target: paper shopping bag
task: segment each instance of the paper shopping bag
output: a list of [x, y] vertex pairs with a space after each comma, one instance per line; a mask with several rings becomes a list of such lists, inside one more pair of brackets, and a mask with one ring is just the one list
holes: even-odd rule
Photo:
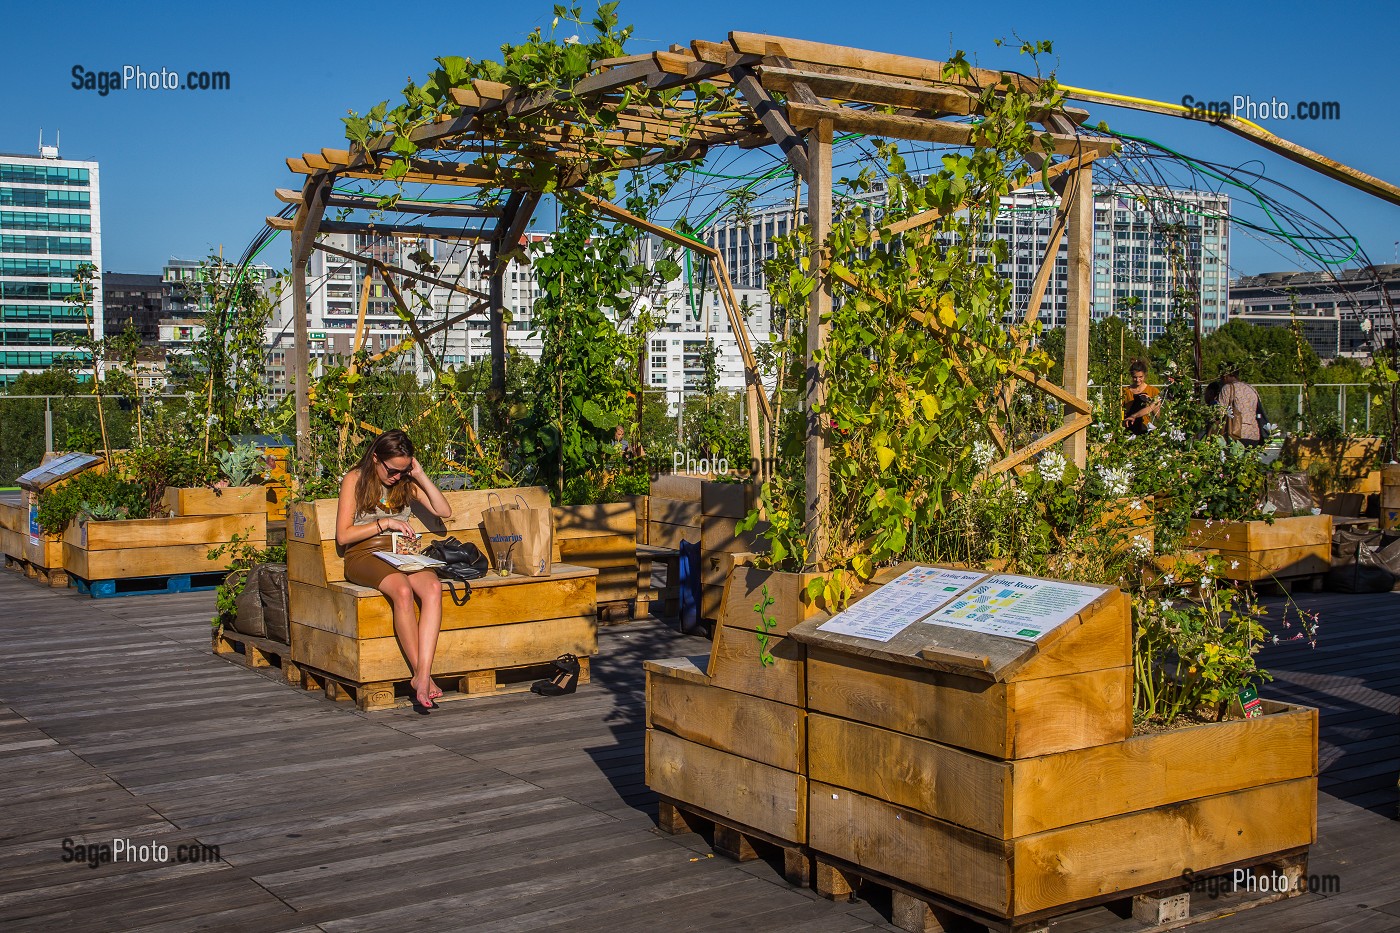
[[506, 567], [517, 573], [529, 576], [546, 576], [552, 572], [552, 544], [553, 526], [551, 509], [531, 509], [519, 495], [516, 503], [502, 503], [497, 495], [497, 503], [483, 511], [483, 523], [495, 566], [498, 571]]

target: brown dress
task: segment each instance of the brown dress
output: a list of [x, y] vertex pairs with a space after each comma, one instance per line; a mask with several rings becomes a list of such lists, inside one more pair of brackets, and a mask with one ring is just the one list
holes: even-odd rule
[[[386, 532], [369, 538], [345, 548], [344, 559], [345, 578], [349, 582], [378, 589], [383, 579], [393, 573], [400, 572], [387, 562], [373, 555], [374, 551], [392, 551], [392, 535]], [[376, 505], [373, 511], [356, 513], [353, 525], [372, 525], [381, 520], [395, 519], [407, 522], [412, 517], [411, 509], [406, 506], [401, 510], [394, 512], [384, 510], [381, 503]]]

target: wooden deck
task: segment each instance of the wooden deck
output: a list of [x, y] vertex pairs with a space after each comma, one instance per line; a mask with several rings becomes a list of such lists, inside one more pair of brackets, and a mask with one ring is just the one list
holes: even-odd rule
[[[886, 904], [834, 904], [784, 882], [781, 865], [719, 859], [700, 836], [665, 837], [654, 829], [655, 801], [642, 784], [643, 659], [705, 653], [708, 644], [652, 622], [603, 628], [592, 683], [570, 698], [547, 699], [525, 694], [451, 703], [427, 717], [403, 710], [364, 714], [214, 657], [209, 650], [210, 593], [95, 601], [2, 574], [0, 585], [0, 924], [6, 930], [397, 930], [416, 925], [435, 930], [712, 931], [833, 931], [890, 929]], [[1269, 648], [1263, 660], [1279, 677], [1263, 693], [1322, 707], [1323, 783], [1318, 845], [1309, 871], [1340, 875], [1341, 894], [1304, 896], [1212, 922], [1210, 930], [1271, 932], [1400, 930], [1400, 826], [1394, 822], [1400, 746], [1400, 595], [1301, 597], [1324, 614], [1319, 648], [1292, 643]], [[92, 867], [63, 861], [65, 837], [84, 843], [130, 841], [219, 846], [219, 861], [187, 864], [125, 862]], [[1099, 921], [1086, 915], [1054, 930], [1086, 929]]]

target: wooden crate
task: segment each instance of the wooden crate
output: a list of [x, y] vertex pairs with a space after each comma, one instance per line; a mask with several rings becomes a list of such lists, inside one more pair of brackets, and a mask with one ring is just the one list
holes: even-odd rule
[[1291, 578], [1325, 574], [1331, 567], [1332, 516], [1327, 515], [1307, 515], [1276, 518], [1272, 523], [1261, 520], [1242, 522], [1191, 520], [1187, 540], [1192, 547], [1213, 550], [1226, 563], [1222, 574], [1229, 580], [1254, 583], [1275, 578]]
[[1394, 532], [1400, 526], [1400, 464], [1392, 463], [1383, 466], [1380, 472], [1380, 525], [1383, 530]]
[[[674, 814], [667, 819], [668, 808], [715, 821], [715, 849], [737, 859], [757, 857], [752, 847], [755, 840], [777, 845], [785, 849], [785, 862], [802, 861], [795, 848], [806, 841], [806, 712], [801, 707], [738, 692], [713, 682], [701, 667], [703, 657], [646, 662], [647, 730], [646, 778], [648, 786], [661, 797], [661, 828], [675, 832], [690, 829], [689, 820]], [[806, 872], [798, 869], [795, 880], [805, 884]]]
[[701, 485], [701, 511], [704, 516], [743, 519], [757, 506], [757, 487], [751, 483], [704, 481]]
[[277, 504], [273, 487], [257, 485], [220, 488], [187, 488], [167, 487], [164, 494], [164, 504], [167, 511], [176, 516], [219, 515], [249, 513], [261, 510], [269, 513]]
[[[808, 758], [810, 779], [863, 793], [999, 840], [1017, 838], [1073, 825], [1268, 784], [1312, 777], [1317, 773], [1317, 710], [1265, 702], [1267, 714], [1257, 719], [1196, 725], [1163, 732], [1131, 736], [1124, 741], [1015, 760], [996, 759], [866, 724], [812, 712], [808, 726]], [[1280, 814], [1281, 819], [1301, 818], [1303, 814]]]
[[63, 536], [40, 533], [37, 539], [31, 535], [30, 508], [21, 501], [0, 501], [0, 552], [10, 564], [31, 578], [40, 579], [52, 586], [63, 587], [68, 584], [63, 561]]
[[635, 507], [630, 501], [605, 504], [555, 507], [553, 513], [560, 560], [566, 563], [598, 569], [597, 598], [600, 604], [636, 600], [638, 593], [637, 531], [638, 523]]
[[71, 523], [63, 536], [63, 565], [70, 574], [91, 581], [209, 573], [227, 568], [229, 558], [210, 559], [208, 553], [212, 547], [229, 542], [234, 535], [240, 535], [257, 547], [265, 546], [267, 535], [267, 512], [254, 513]]
[[1007, 840], [998, 840], [887, 801], [814, 780], [809, 781], [809, 843], [820, 863], [825, 854], [998, 917], [1022, 923], [1111, 899], [1161, 882], [1179, 880], [1188, 871], [1207, 877], [1213, 868], [1252, 862], [1269, 855], [1302, 849], [1315, 841], [1316, 778], [1279, 782], [1138, 811]]
[[701, 542], [701, 529], [699, 524], [691, 525], [673, 524], [655, 521], [649, 521], [648, 526], [648, 543], [652, 546], [674, 549], [678, 549], [682, 541], [686, 541], [697, 544]]

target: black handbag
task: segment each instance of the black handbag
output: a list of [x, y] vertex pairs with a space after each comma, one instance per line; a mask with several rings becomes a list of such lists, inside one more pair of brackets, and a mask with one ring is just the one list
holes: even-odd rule
[[[433, 567], [438, 578], [448, 583], [448, 590], [455, 605], [462, 606], [470, 599], [471, 592], [470, 581], [485, 576], [489, 567], [486, 557], [474, 543], [462, 543], [454, 536], [437, 541], [423, 550], [424, 555], [443, 562], [442, 566]], [[464, 584], [465, 592], [460, 594], [457, 588], [458, 583]]]

